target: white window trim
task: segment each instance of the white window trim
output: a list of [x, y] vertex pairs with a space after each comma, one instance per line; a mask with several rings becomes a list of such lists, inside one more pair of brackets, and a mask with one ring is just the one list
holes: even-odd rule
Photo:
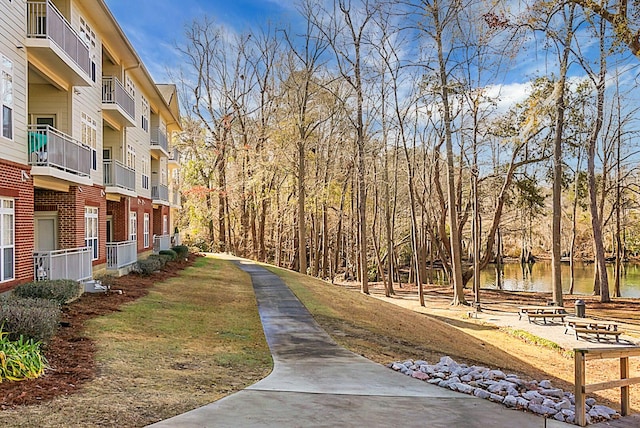
[[163, 235], [168, 235], [169, 231], [168, 230], [168, 215], [164, 214], [163, 217]]
[[86, 145], [91, 148], [92, 154], [92, 170], [97, 170], [97, 123], [95, 119], [83, 112], [81, 115], [81, 121], [82, 131], [81, 133], [82, 143]]
[[150, 217], [149, 213], [144, 212], [144, 217], [143, 238], [144, 244], [144, 248], [149, 248], [150, 244]]
[[[16, 267], [15, 258], [15, 200], [10, 198], [0, 198], [0, 282], [6, 282], [15, 279], [15, 265]], [[6, 277], [5, 268], [5, 250], [11, 250], [12, 264], [11, 268], [12, 270], [10, 277]], [[8, 237], [10, 242], [5, 242], [5, 216], [12, 216], [11, 226], [12, 230]]]
[[[13, 62], [8, 58], [3, 55], [0, 55], [0, 137], [13, 141], [15, 133], [14, 125], [15, 123], [14, 116], [14, 107], [13, 96], [14, 92], [13, 83]], [[4, 111], [6, 107], [11, 112], [10, 123], [9, 136], [4, 136]], [[6, 82], [10, 82], [9, 87], [10, 91], [8, 91], [9, 95], [6, 101], [7, 94], [5, 94], [6, 87], [5, 86]]]
[[99, 211], [98, 207], [85, 206], [85, 246], [92, 248], [92, 260], [97, 260], [99, 257], [99, 216], [98, 218]]
[[141, 106], [142, 104], [141, 113], [141, 125], [142, 129], [148, 133], [149, 131], [150, 106], [148, 101], [143, 95], [141, 98]]
[[133, 241], [137, 241], [137, 212], [135, 211], [130, 211], [129, 214], [129, 240]]

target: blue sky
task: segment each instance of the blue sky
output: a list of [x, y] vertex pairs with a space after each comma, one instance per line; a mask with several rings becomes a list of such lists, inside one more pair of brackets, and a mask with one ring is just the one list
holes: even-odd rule
[[182, 40], [186, 25], [206, 15], [219, 23], [239, 32], [260, 26], [270, 21], [276, 24], [286, 23], [296, 18], [293, 0], [135, 0], [104, 0], [157, 83], [167, 82], [166, 68], [172, 66], [177, 59], [173, 52], [174, 46]]

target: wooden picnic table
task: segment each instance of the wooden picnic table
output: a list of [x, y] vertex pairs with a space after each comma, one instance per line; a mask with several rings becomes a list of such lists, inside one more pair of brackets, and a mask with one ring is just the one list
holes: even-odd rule
[[548, 318], [551, 319], [560, 318], [563, 322], [567, 314], [564, 307], [560, 306], [520, 306], [518, 314], [520, 320], [523, 315], [527, 316], [529, 322], [536, 319], [542, 319], [545, 324], [546, 324]]
[[577, 339], [579, 339], [579, 334], [594, 334], [599, 342], [601, 338], [615, 337], [617, 343], [619, 340], [619, 336], [624, 333], [619, 328], [619, 323], [614, 321], [599, 320], [588, 318], [569, 317], [565, 319], [565, 335], [569, 329], [574, 330]]

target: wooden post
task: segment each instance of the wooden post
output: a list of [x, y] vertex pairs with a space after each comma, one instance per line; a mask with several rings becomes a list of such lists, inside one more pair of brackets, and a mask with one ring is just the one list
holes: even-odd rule
[[575, 412], [576, 424], [582, 427], [586, 426], [585, 403], [585, 391], [584, 387], [586, 379], [585, 372], [585, 355], [583, 351], [576, 349], [575, 352], [575, 382], [574, 386], [575, 402]]
[[[621, 415], [624, 416], [628, 415], [630, 410], [629, 393], [629, 386], [627, 385], [621, 387]], [[625, 379], [629, 378], [629, 357], [620, 357], [620, 378]]]

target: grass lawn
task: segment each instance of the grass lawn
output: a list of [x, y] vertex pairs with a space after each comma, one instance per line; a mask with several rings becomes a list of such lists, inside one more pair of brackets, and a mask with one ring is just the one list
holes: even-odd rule
[[118, 426], [123, 427], [143, 426], [209, 403], [252, 384], [270, 373], [272, 363], [258, 314], [250, 277], [232, 264], [212, 257], [204, 257], [197, 260], [195, 265], [181, 272], [179, 276], [155, 285], [147, 296], [123, 307], [120, 312], [91, 320], [86, 334], [97, 342], [97, 377], [76, 394], [36, 406], [0, 411], [0, 425], [20, 427]]
[[[120, 312], [94, 319], [88, 324], [87, 333], [97, 344], [98, 375], [77, 393], [35, 406], [0, 411], [0, 425], [13, 427], [126, 426], [143, 426], [212, 402], [252, 384], [270, 373], [272, 362], [262, 331], [250, 277], [228, 260], [209, 256], [197, 260], [195, 265], [181, 272], [180, 276], [156, 284], [148, 295], [122, 307]], [[460, 362], [499, 368], [532, 379], [551, 379], [557, 387], [572, 389], [573, 361], [551, 347], [529, 343], [495, 327], [453, 318], [420, 313], [364, 295], [347, 287], [334, 285], [307, 276], [265, 265], [284, 280], [320, 324], [343, 346], [374, 361], [384, 363], [411, 358], [436, 362], [441, 356], [448, 355]], [[634, 408], [640, 407], [636, 399], [631, 403]], [[602, 396], [615, 398], [615, 392]]]

